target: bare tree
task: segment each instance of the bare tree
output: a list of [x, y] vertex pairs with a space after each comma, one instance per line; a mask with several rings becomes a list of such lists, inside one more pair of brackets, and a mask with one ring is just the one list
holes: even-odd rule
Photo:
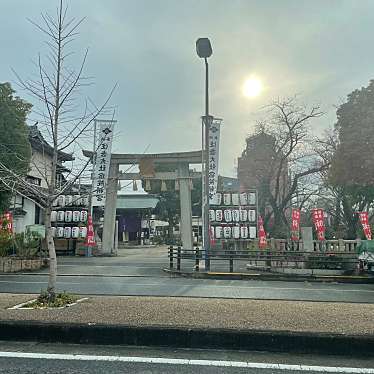
[[288, 223], [286, 211], [293, 204], [302, 207], [308, 199], [312, 197], [318, 190], [319, 187], [313, 177], [326, 168], [324, 160], [315, 152], [309, 129], [309, 122], [322, 116], [323, 114], [319, 107], [306, 108], [298, 105], [295, 98], [276, 100], [268, 106], [265, 119], [259, 123], [255, 132], [247, 138], [247, 149], [244, 154], [251, 164], [248, 169], [254, 176], [259, 193], [259, 197], [262, 198], [262, 212], [265, 216], [264, 220], [268, 227], [271, 220], [273, 220], [271, 234], [277, 236], [283, 236], [288, 227]]
[[41, 24], [30, 20], [34, 26], [46, 36], [46, 43], [48, 51], [44, 59], [39, 55], [36, 63], [37, 71], [37, 77], [30, 79], [23, 79], [16, 73], [19, 85], [36, 99], [40, 106], [35, 108], [34, 113], [37, 117], [44, 135], [49, 139], [52, 153], [52, 160], [44, 165], [36, 162], [30, 166], [37, 169], [48, 187], [44, 189], [39, 188], [13, 172], [0, 163], [0, 171], [3, 175], [7, 175], [3, 182], [6, 187], [20, 195], [32, 200], [44, 210], [44, 220], [46, 228], [46, 239], [50, 262], [49, 280], [47, 289], [50, 299], [54, 299], [56, 291], [57, 261], [54, 241], [52, 233], [51, 214], [53, 203], [58, 196], [69, 190], [85, 172], [90, 160], [77, 160], [73, 163], [65, 184], [59, 186], [56, 182], [61, 155], [74, 151], [82, 144], [92, 128], [93, 122], [106, 108], [115, 88], [113, 88], [104, 102], [100, 107], [96, 107], [90, 99], [81, 99], [83, 88], [92, 82], [83, 74], [88, 52], [87, 49], [83, 55], [82, 60], [77, 69], [70, 66], [68, 62], [72, 54], [70, 47], [78, 33], [78, 29], [84, 19], [67, 18], [68, 7], [60, 0], [55, 18], [48, 14], [41, 14]]

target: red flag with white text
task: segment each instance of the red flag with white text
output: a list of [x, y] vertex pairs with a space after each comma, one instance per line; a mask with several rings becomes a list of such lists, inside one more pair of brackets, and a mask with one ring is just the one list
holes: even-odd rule
[[372, 235], [371, 228], [369, 223], [369, 219], [368, 212], [359, 212], [359, 218], [362, 225], [365, 236], [367, 240], [371, 240], [372, 239]]
[[293, 241], [297, 241], [299, 240], [300, 222], [300, 209], [295, 209], [297, 208], [293, 209], [292, 208], [292, 213], [291, 232], [291, 240]]
[[263, 220], [261, 216], [259, 216], [258, 221], [258, 228], [259, 244], [259, 248], [262, 249], [266, 248], [267, 246], [266, 233], [264, 227]]
[[321, 241], [325, 240], [325, 230], [324, 217], [324, 213], [323, 209], [312, 209], [312, 215], [313, 223], [314, 223], [317, 234], [317, 239]]

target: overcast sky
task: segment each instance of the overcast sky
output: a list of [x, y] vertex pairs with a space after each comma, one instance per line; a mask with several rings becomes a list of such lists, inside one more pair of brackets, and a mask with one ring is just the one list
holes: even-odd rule
[[[120, 153], [143, 152], [149, 144], [148, 152], [184, 151], [200, 149], [200, 118], [204, 110], [204, 65], [195, 54], [195, 42], [198, 37], [210, 37], [214, 51], [211, 60], [211, 114], [224, 119], [221, 144], [221, 174], [235, 175], [235, 160], [243, 149], [246, 135], [252, 131], [259, 109], [274, 98], [299, 94], [301, 101], [310, 105], [319, 103], [328, 114], [313, 125], [316, 131], [333, 125], [335, 118], [335, 106], [353, 89], [366, 85], [374, 75], [374, 1], [370, 0], [200, 0], [69, 0], [70, 14], [76, 17], [87, 17], [80, 29], [80, 37], [75, 43], [72, 64], [78, 62], [85, 48], [89, 46], [89, 55], [85, 73], [95, 77], [95, 86], [90, 88], [89, 95], [98, 103], [104, 100], [114, 84], [118, 81], [119, 85], [111, 104], [116, 105], [119, 135], [116, 139], [113, 150]], [[54, 13], [58, 1], [48, 0], [0, 0], [0, 82], [15, 81], [11, 66], [24, 78], [35, 72], [32, 61], [43, 49], [43, 37], [26, 19], [39, 20], [40, 11]], [[251, 99], [242, 96], [242, 83], [253, 74], [262, 80], [265, 88], [261, 96]]]

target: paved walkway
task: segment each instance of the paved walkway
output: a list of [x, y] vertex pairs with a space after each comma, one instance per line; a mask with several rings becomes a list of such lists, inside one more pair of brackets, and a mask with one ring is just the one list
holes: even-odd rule
[[7, 310], [7, 308], [31, 299], [31, 295], [0, 294], [0, 320], [25, 320], [40, 321], [44, 323], [53, 322], [115, 324], [144, 327], [149, 326], [169, 326], [195, 328], [222, 328], [231, 329], [312, 332], [364, 335], [369, 334], [374, 334], [374, 305], [368, 304], [309, 302], [249, 300], [186, 298], [177, 297], [173, 298], [155, 297], [91, 297], [86, 301], [72, 307], [58, 310]]

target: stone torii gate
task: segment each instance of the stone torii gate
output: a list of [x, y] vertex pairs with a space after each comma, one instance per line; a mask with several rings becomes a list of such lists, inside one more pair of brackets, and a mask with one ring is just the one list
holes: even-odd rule
[[[164, 153], [152, 154], [112, 154], [106, 191], [106, 200], [104, 214], [104, 220], [102, 249], [104, 253], [110, 253], [114, 252], [114, 246], [115, 224], [118, 183], [119, 180], [134, 180], [138, 179], [159, 180], [178, 180], [179, 182], [181, 216], [180, 217], [180, 228], [182, 244], [184, 248], [193, 249], [192, 226], [191, 191], [190, 184], [191, 178], [198, 178], [202, 175], [199, 173], [190, 173], [189, 164], [202, 164], [202, 151], [191, 151], [189, 152]], [[152, 163], [156, 166], [159, 164], [177, 164], [176, 171], [166, 172], [155, 172], [151, 175], [144, 176], [139, 173], [122, 173], [119, 169], [120, 165], [138, 165], [145, 162]], [[84, 151], [84, 155], [88, 157], [92, 157], [92, 152]]]

